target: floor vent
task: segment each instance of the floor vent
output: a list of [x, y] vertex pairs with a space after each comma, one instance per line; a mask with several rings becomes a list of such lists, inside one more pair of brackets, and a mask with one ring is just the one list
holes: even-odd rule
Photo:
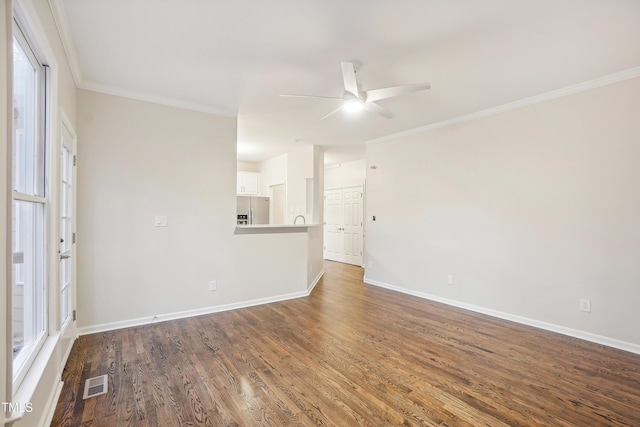
[[108, 385], [108, 377], [106, 374], [101, 376], [90, 378], [86, 380], [84, 390], [83, 399], [86, 399], [107, 393]]

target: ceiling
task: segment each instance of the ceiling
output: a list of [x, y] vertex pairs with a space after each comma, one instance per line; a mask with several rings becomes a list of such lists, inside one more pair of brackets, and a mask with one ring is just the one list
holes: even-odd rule
[[[465, 115], [640, 66], [640, 0], [279, 0], [275, 1], [251, 0], [52, 0], [53, 7], [78, 87], [229, 116], [238, 116], [238, 159], [255, 163], [280, 154], [295, 146], [313, 144], [325, 145], [328, 164], [363, 158], [366, 141]], [[356, 115], [336, 114], [323, 121], [318, 120], [337, 106], [337, 101], [282, 97], [278, 94], [292, 93], [342, 97], [343, 90], [340, 61], [355, 62], [358, 80], [364, 90], [414, 83], [431, 82], [432, 89], [378, 102], [396, 115], [392, 120], [365, 112]]]

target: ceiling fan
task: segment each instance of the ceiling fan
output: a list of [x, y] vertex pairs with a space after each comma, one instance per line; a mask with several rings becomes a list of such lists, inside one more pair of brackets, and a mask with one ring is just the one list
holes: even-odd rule
[[394, 114], [381, 106], [375, 102], [381, 100], [420, 91], [430, 89], [430, 83], [421, 83], [383, 88], [366, 91], [359, 91], [354, 64], [350, 62], [341, 62], [342, 75], [344, 86], [344, 93], [343, 97], [335, 97], [308, 95], [282, 94], [283, 97], [297, 97], [321, 99], [333, 99], [342, 101], [341, 105], [321, 118], [321, 121], [326, 119], [341, 110], [352, 112], [363, 110], [383, 116], [387, 118], [393, 118]]

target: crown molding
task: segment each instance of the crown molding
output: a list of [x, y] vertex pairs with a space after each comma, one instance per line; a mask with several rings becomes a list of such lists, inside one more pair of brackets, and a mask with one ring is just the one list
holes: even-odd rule
[[117, 87], [84, 81], [79, 87], [80, 89], [112, 95], [136, 100], [173, 107], [232, 118], [237, 116], [237, 112], [229, 109], [212, 107], [208, 105], [188, 102], [174, 98], [160, 96], [144, 92], [130, 90]]
[[79, 63], [77, 52], [70, 28], [65, 8], [62, 0], [48, 0], [48, 1], [71, 71], [74, 80], [77, 88], [117, 96], [153, 103], [211, 114], [219, 115], [227, 117], [235, 117], [237, 113], [228, 109], [216, 108], [206, 105], [188, 102], [173, 98], [159, 96], [137, 91], [134, 91], [84, 80]]
[[635, 67], [630, 69], [559, 89], [498, 106], [434, 123], [378, 138], [365, 141], [365, 145], [375, 144], [437, 129], [467, 122], [518, 109], [593, 89], [635, 78], [640, 77], [640, 67]]
[[65, 9], [62, 0], [48, 0], [48, 3], [52, 12], [53, 18], [66, 55], [73, 78], [77, 87], [79, 87], [82, 83], [83, 79], [74, 42], [71, 33]]

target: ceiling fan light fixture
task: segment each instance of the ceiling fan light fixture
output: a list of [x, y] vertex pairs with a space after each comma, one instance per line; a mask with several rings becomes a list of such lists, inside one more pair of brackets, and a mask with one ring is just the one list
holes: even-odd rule
[[366, 91], [360, 90], [356, 77], [354, 64], [350, 62], [341, 62], [342, 74], [344, 90], [342, 97], [310, 95], [301, 95], [289, 94], [280, 96], [290, 97], [324, 99], [341, 100], [341, 104], [320, 119], [322, 121], [343, 110], [350, 114], [354, 114], [362, 110], [382, 116], [388, 119], [394, 118], [394, 114], [375, 102], [424, 90], [430, 89], [430, 83], [420, 83], [398, 86], [388, 87]]
[[362, 111], [363, 107], [363, 103], [362, 100], [358, 99], [349, 99], [344, 101], [342, 108], [346, 111], [350, 113], [352, 113]]

